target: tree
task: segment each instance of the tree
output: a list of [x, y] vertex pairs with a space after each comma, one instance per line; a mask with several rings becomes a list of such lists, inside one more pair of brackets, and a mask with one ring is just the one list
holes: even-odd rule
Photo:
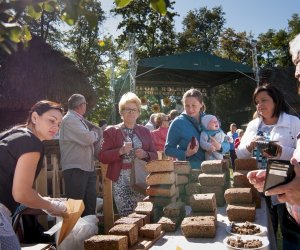
[[183, 19], [183, 32], [178, 34], [178, 50], [182, 52], [191, 51], [199, 51], [212, 52], [218, 48], [219, 44], [219, 38], [223, 29], [225, 22], [224, 13], [221, 6], [212, 8], [212, 10], [208, 10], [207, 7], [200, 8], [198, 11], [197, 9], [188, 12], [187, 16]]
[[77, 22], [67, 34], [67, 42], [68, 48], [71, 52], [70, 56], [76, 61], [79, 68], [86, 73], [97, 95], [96, 102], [92, 110], [89, 110], [88, 116], [93, 121], [97, 123], [100, 118], [108, 119], [111, 107], [109, 92], [109, 84], [108, 77], [106, 73], [106, 64], [110, 63], [109, 59], [113, 58], [114, 52], [114, 47], [110, 38], [102, 37], [101, 41], [98, 40], [101, 35], [99, 29], [105, 17], [99, 1], [94, 0], [89, 2], [86, 7], [90, 12], [96, 13], [97, 21], [97, 26], [91, 27], [84, 17], [80, 17]]
[[[119, 36], [117, 40], [120, 49], [127, 48], [130, 34], [133, 34], [137, 45], [137, 57], [140, 58], [155, 56], [172, 54], [175, 50], [174, 16], [178, 14], [169, 12], [167, 12], [164, 16], [157, 12], [153, 12], [147, 4], [148, 0], [140, 0], [138, 1], [134, 1], [128, 6], [121, 9], [114, 9], [112, 12], [116, 15], [122, 15], [122, 21], [118, 24], [118, 29], [123, 29], [123, 33]], [[167, 8], [171, 10], [173, 9], [174, 2], [167, 2]]]

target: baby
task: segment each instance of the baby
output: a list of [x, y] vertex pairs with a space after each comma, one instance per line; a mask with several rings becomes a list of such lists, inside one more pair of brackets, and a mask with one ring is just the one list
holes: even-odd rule
[[[220, 127], [220, 124], [217, 118], [213, 115], [206, 115], [201, 119], [202, 131], [200, 137], [200, 144], [201, 148], [205, 151], [205, 160], [218, 160], [223, 159], [223, 155], [227, 152], [229, 151], [230, 146], [229, 141], [229, 137], [224, 133]], [[221, 148], [218, 151], [217, 148]], [[219, 147], [216, 146], [218, 145]]]

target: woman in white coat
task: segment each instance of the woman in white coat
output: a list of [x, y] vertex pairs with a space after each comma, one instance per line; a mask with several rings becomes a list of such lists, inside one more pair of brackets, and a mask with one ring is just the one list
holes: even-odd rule
[[[266, 168], [266, 159], [271, 158], [285, 160], [290, 160], [296, 147], [297, 140], [297, 136], [300, 131], [300, 122], [299, 118], [288, 114], [289, 109], [285, 101], [282, 93], [272, 85], [268, 84], [256, 88], [253, 95], [253, 101], [257, 110], [257, 117], [249, 123], [239, 146], [236, 150], [237, 158], [249, 158], [253, 156], [253, 151], [257, 146], [259, 140], [274, 141], [279, 149], [275, 156], [270, 155], [265, 151], [263, 151], [262, 160], [261, 164], [258, 164], [259, 168]], [[271, 216], [275, 234], [276, 236], [278, 225], [278, 221], [281, 225], [281, 230], [283, 234], [283, 240], [286, 240], [284, 229], [284, 224], [282, 227], [282, 220], [286, 213], [285, 204], [276, 202], [276, 197], [272, 197], [272, 199], [266, 199]], [[248, 177], [251, 183], [257, 176], [261, 176], [264, 181], [265, 170], [259, 170], [257, 171], [253, 171], [248, 174]]]

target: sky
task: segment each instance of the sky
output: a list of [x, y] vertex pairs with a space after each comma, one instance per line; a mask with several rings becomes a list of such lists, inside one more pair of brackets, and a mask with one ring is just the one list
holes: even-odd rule
[[[225, 14], [224, 16], [226, 20], [225, 27], [233, 28], [237, 32], [241, 32], [246, 31], [247, 33], [252, 32], [255, 39], [260, 33], [264, 33], [271, 29], [277, 31], [281, 29], [287, 29], [288, 25], [288, 19], [291, 19], [293, 13], [298, 13], [300, 16], [300, 2], [297, 0], [175, 0], [174, 11], [177, 12], [180, 16], [175, 18], [175, 28], [176, 32], [182, 31], [182, 21], [188, 12], [190, 10], [199, 9], [202, 7], [206, 7], [211, 10], [213, 8], [221, 5]], [[104, 25], [104, 34], [111, 34], [115, 36], [121, 32], [116, 31], [117, 24], [119, 20], [111, 17], [108, 11], [113, 8], [113, 0], [101, 0], [102, 6], [107, 16], [107, 20]]]

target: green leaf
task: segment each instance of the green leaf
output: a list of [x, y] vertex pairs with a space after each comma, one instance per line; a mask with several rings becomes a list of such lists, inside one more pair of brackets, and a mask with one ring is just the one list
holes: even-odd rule
[[38, 9], [37, 6], [29, 5], [27, 8], [27, 15], [28, 15], [35, 20], [39, 19], [41, 17], [42, 13], [41, 8], [40, 11], [35, 10]]
[[9, 39], [15, 43], [19, 43], [20, 42], [21, 34], [22, 36], [22, 31], [21, 27], [15, 26], [17, 27], [11, 28], [9, 30]]
[[64, 12], [61, 17], [61, 19], [69, 25], [71, 26], [74, 25], [75, 21], [75, 20], [71, 18], [68, 14], [69, 13]]
[[125, 7], [131, 3], [133, 1], [131, 0], [115, 0], [115, 3], [117, 7], [117, 9]]
[[86, 11], [85, 16], [89, 24], [90, 28], [92, 28], [96, 27], [97, 23], [97, 15], [91, 12], [87, 12]]
[[44, 2], [43, 5], [43, 9], [46, 11], [51, 13], [52, 12], [55, 10], [55, 5], [54, 7], [53, 2]]
[[166, 15], [167, 11], [166, 3], [165, 0], [150, 0], [150, 7], [155, 10], [162, 14], [162, 15]]
[[28, 41], [32, 39], [31, 33], [30, 32], [29, 27], [27, 24], [25, 27], [24, 25], [23, 33], [23, 37], [25, 41]]

